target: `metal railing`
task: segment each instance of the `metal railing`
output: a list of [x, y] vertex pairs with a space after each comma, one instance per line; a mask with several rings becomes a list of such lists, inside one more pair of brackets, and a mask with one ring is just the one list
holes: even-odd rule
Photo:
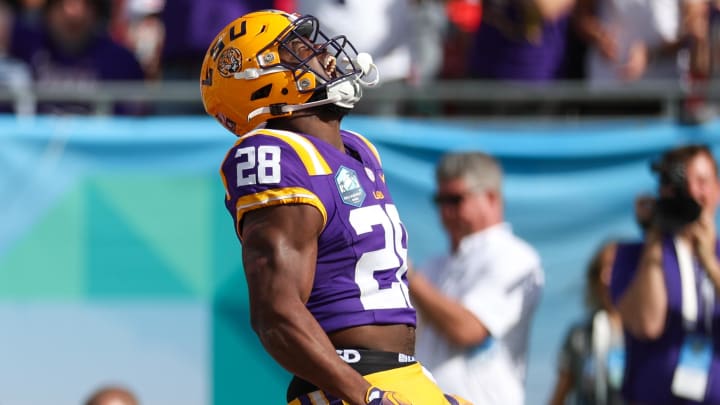
[[[688, 97], [689, 89], [676, 81], [645, 82], [602, 88], [592, 88], [582, 81], [560, 81], [549, 83], [534, 83], [464, 80], [446, 80], [433, 82], [420, 86], [410, 86], [398, 83], [390, 83], [376, 88], [366, 89], [362, 102], [379, 104], [418, 103], [468, 105], [488, 103], [507, 106], [523, 103], [533, 103], [539, 105], [562, 103], [569, 105], [585, 104], [590, 106], [605, 103], [626, 106], [628, 114], [632, 114], [633, 105], [650, 102], [659, 104], [659, 114], [674, 115], [679, 101]], [[0, 85], [0, 103], [13, 103], [29, 99], [39, 102], [76, 102], [89, 103], [96, 114], [111, 114], [115, 102], [140, 102], [154, 104], [182, 104], [200, 106], [199, 81], [160, 81], [151, 83], [137, 82], [91, 82], [74, 85], [35, 85], [24, 88], [11, 89]], [[720, 99], [720, 82], [714, 81], [693, 88], [694, 94], [716, 102]]]

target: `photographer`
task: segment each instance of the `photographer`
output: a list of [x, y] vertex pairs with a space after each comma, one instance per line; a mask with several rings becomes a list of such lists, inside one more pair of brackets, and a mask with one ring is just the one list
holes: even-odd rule
[[611, 290], [612, 298], [620, 312], [626, 332], [627, 355], [623, 394], [629, 404], [720, 404], [720, 317], [716, 297], [720, 296], [720, 268], [715, 217], [720, 197], [720, 187], [716, 162], [707, 146], [691, 145], [670, 150], [652, 167], [659, 177], [659, 196], [655, 201], [648, 221], [638, 221], [646, 226], [644, 242], [619, 245], [612, 275]]

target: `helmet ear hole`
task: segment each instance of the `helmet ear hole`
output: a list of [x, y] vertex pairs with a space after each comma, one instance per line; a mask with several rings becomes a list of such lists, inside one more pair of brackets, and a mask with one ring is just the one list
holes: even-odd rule
[[264, 86], [261, 88], [252, 93], [250, 100], [252, 101], [260, 99], [266, 98], [270, 95], [272, 88], [272, 84], [267, 84], [269, 85]]

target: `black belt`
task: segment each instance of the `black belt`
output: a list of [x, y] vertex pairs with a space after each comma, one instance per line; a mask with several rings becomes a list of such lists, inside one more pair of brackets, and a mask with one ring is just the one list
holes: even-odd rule
[[[365, 375], [406, 366], [416, 363], [414, 356], [399, 353], [379, 351], [363, 349], [337, 349], [338, 356], [359, 373]], [[318, 390], [318, 387], [296, 376], [294, 376], [290, 382], [287, 391], [287, 403], [302, 395]]]

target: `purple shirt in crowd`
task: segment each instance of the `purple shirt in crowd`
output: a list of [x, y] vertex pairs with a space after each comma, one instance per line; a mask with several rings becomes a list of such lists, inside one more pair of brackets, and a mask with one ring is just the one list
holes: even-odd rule
[[[668, 312], [664, 331], [658, 339], [651, 341], [641, 341], [626, 333], [626, 344], [627, 354], [623, 393], [627, 400], [643, 404], [674, 405], [698, 404], [698, 402], [682, 399], [672, 394], [671, 387], [674, 372], [678, 361], [680, 348], [686, 335], [683, 325], [681, 283], [677, 258], [672, 238], [666, 237], [663, 241], [663, 261], [664, 277], [668, 295]], [[642, 243], [619, 244], [612, 272], [611, 297], [616, 304], [632, 281], [638, 266], [642, 250]], [[712, 329], [717, 332], [712, 336], [713, 354], [705, 399], [701, 404], [720, 404], [720, 311], [716, 296], [712, 319]], [[705, 311], [700, 301], [699, 308], [697, 332], [704, 334], [708, 333], [705, 326]], [[698, 293], [698, 300], [702, 300], [702, 294]]]
[[562, 77], [565, 58], [567, 18], [561, 18], [553, 22], [545, 22], [539, 21], [537, 26], [538, 32], [533, 35], [534, 39], [528, 39], [527, 34], [528, 28], [522, 7], [525, 2], [503, 2], [497, 6], [488, 1], [481, 25], [475, 35], [474, 42], [469, 51], [468, 64], [468, 71], [471, 77], [485, 79], [536, 81], [546, 81]]
[[247, 13], [253, 11], [273, 8], [274, 0], [214, 0], [210, 3], [206, 0], [173, 0], [166, 1], [162, 16], [166, 31], [166, 35], [163, 54], [166, 60], [199, 60], [200, 64], [204, 55], [214, 37], [229, 23]]
[[[80, 89], [85, 88], [91, 92], [99, 81], [126, 80], [144, 80], [144, 74], [139, 63], [131, 51], [118, 44], [105, 34], [97, 34], [82, 51], [75, 53], [63, 52], [52, 40], [46, 31], [39, 29], [31, 29], [16, 24], [12, 37], [10, 54], [28, 64], [36, 84]], [[91, 113], [91, 107], [87, 104], [71, 102], [44, 103], [37, 107], [40, 113], [58, 112], [75, 113]], [[117, 105], [114, 113], [136, 113], [137, 105]]]
[[233, 218], [238, 236], [244, 214], [252, 210], [285, 204], [307, 204], [316, 208], [324, 218], [324, 228], [318, 239], [318, 250], [314, 281], [307, 307], [327, 333], [354, 326], [374, 324], [416, 324], [415, 310], [410, 304], [407, 286], [407, 234], [388, 190], [377, 151], [363, 136], [347, 131], [340, 131], [347, 153], [342, 153], [333, 146], [314, 137], [279, 130], [258, 130], [242, 136], [230, 150], [220, 170], [227, 190], [226, 205]]

